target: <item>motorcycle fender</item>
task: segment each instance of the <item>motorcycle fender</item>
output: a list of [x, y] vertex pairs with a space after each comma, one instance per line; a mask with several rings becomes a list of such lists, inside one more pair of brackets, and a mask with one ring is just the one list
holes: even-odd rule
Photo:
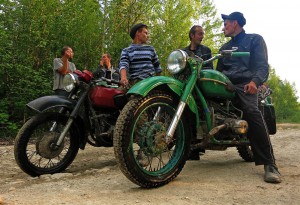
[[31, 109], [40, 113], [52, 108], [60, 107], [64, 107], [70, 110], [72, 110], [75, 106], [75, 101], [63, 96], [52, 95], [50, 96], [44, 96], [36, 99], [28, 103], [26, 106]]
[[[155, 76], [153, 77], [147, 78], [137, 83], [132, 87], [130, 89], [127, 93], [127, 95], [139, 95], [144, 97], [151, 91], [162, 85], [167, 85], [170, 89], [172, 91], [178, 95], [180, 98], [182, 95], [184, 90], [185, 84], [174, 78], [166, 76]], [[193, 97], [194, 96], [190, 96], [187, 101], [187, 103], [192, 112], [197, 113], [197, 108], [196, 103]]]

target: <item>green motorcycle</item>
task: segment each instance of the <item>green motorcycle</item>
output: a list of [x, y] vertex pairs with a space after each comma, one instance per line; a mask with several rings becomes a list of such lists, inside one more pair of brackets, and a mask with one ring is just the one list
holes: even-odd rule
[[[130, 99], [123, 109], [117, 120], [114, 132], [114, 152], [120, 168], [127, 178], [141, 187], [150, 188], [162, 186], [173, 180], [182, 170], [188, 158], [189, 152], [196, 149], [211, 150], [225, 150], [229, 147], [236, 147], [239, 154], [245, 161], [253, 162], [253, 155], [247, 135], [248, 123], [242, 119], [244, 113], [232, 103], [235, 93], [233, 85], [225, 75], [215, 70], [201, 70], [208, 63], [220, 58], [232, 57], [249, 56], [249, 52], [234, 52], [234, 50], [225, 50], [208, 60], [204, 61], [199, 57], [189, 57], [183, 50], [177, 50], [172, 52], [168, 58], [168, 70], [173, 76], [155, 76], [141, 81], [132, 87], [127, 93]], [[262, 112], [267, 114], [270, 134], [276, 133], [276, 127], [274, 107], [268, 100], [260, 99]]]

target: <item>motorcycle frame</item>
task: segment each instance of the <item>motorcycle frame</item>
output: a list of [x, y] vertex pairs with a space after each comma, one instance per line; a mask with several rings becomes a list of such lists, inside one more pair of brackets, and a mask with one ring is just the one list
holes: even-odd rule
[[[202, 59], [196, 60], [192, 58], [188, 58], [190, 69], [192, 69], [192, 73], [186, 83], [184, 83], [172, 77], [166, 76], [156, 76], [145, 79], [139, 82], [130, 89], [127, 93], [127, 95], [136, 95], [144, 97], [152, 90], [165, 90], [166, 88], [180, 98], [180, 102], [175, 115], [169, 128], [167, 134], [167, 141], [172, 138], [175, 130], [183, 111], [187, 105], [190, 110], [195, 114], [196, 118], [196, 127], [198, 128], [200, 124], [199, 121], [199, 111], [194, 97], [192, 93], [195, 87], [196, 88], [196, 92], [201, 101], [202, 105], [205, 110], [209, 111], [205, 100], [203, 95], [199, 89], [195, 85], [197, 81], [198, 74], [202, 67]], [[206, 123], [209, 130], [211, 129], [211, 121], [210, 112], [205, 112], [206, 119]]]
[[[207, 125], [208, 134], [203, 143], [199, 144], [198, 143], [198, 147], [205, 147], [208, 142], [212, 144], [219, 145], [232, 146], [245, 145], [249, 145], [249, 140], [246, 139], [237, 141], [235, 140], [217, 140], [214, 136], [218, 131], [223, 128], [219, 127], [213, 128], [212, 125], [212, 117], [206, 100], [203, 94], [199, 88], [195, 85], [200, 76], [200, 72], [204, 64], [203, 60], [199, 58], [188, 57], [188, 65], [191, 70], [191, 74], [185, 84], [184, 83], [172, 77], [164, 76], [156, 76], [145, 79], [141, 81], [132, 87], [127, 93], [127, 95], [135, 95], [144, 97], [153, 90], [166, 90], [166, 88], [181, 99], [180, 100], [176, 113], [172, 120], [171, 124], [168, 129], [166, 137], [167, 142], [171, 140], [176, 129], [177, 125], [184, 110], [187, 105], [190, 110], [195, 114], [196, 124], [196, 129], [198, 129], [200, 125], [200, 117], [198, 108], [195, 99], [193, 95], [194, 90], [197, 98], [199, 98], [201, 106], [204, 111], [205, 119], [206, 127]], [[212, 59], [210, 60], [214, 60], [221, 57], [220, 53]]]
[[[88, 133], [84, 131], [91, 128], [91, 119], [95, 119], [96, 119], [95, 112], [89, 97], [87, 95], [89, 94], [90, 88], [98, 83], [102, 84], [103, 79], [98, 79], [100, 80], [95, 80], [89, 83], [84, 83], [86, 82], [81, 81], [79, 86], [70, 93], [69, 97], [60, 96], [56, 95], [46, 96], [41, 97], [30, 102], [26, 105], [29, 109], [33, 110], [39, 113], [45, 112], [50, 109], [59, 108], [60, 111], [65, 109], [71, 111], [67, 122], [64, 128], [57, 141], [55, 146], [59, 147], [63, 140], [67, 132], [74, 121], [75, 121], [81, 132], [80, 135], [80, 149], [84, 149], [88, 138]], [[75, 100], [72, 99], [72, 96], [78, 92], [81, 92], [77, 99]], [[78, 110], [82, 108], [83, 103], [86, 109], [85, 108], [82, 113]], [[99, 127], [97, 119], [95, 121], [97, 127]], [[55, 127], [55, 123], [54, 123], [52, 127]], [[87, 111], [91, 109], [91, 112]], [[107, 81], [110, 82], [110, 80]]]

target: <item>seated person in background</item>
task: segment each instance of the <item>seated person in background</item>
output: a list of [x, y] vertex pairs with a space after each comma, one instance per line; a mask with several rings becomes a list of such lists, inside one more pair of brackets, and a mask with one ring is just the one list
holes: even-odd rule
[[102, 56], [100, 63], [97, 69], [93, 74], [94, 78], [99, 78], [104, 77], [110, 79], [119, 80], [120, 78], [119, 72], [118, 69], [113, 68], [113, 66], [111, 64], [111, 56], [109, 54], [105, 53]]

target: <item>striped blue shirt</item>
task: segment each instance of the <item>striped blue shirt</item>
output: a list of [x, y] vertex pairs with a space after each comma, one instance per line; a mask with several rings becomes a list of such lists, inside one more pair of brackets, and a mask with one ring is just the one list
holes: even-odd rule
[[119, 64], [120, 70], [125, 69], [127, 70], [127, 74], [129, 75], [129, 79], [133, 80], [134, 79], [144, 79], [151, 76], [156, 75], [154, 74], [159, 73], [162, 71], [158, 57], [155, 50], [153, 46], [141, 44], [131, 44], [130, 46], [122, 50], [120, 62]]

